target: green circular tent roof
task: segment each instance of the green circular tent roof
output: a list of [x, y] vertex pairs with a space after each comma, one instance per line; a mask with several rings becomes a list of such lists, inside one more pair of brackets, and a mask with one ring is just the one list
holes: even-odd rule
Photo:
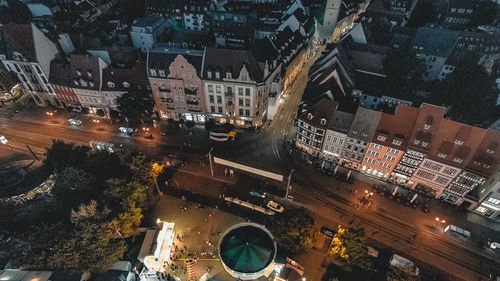
[[261, 228], [251, 225], [242, 225], [244, 226], [237, 227], [225, 234], [220, 244], [220, 256], [223, 263], [232, 270], [243, 273], [255, 273], [265, 268], [273, 261], [276, 251], [275, 244], [271, 235]]

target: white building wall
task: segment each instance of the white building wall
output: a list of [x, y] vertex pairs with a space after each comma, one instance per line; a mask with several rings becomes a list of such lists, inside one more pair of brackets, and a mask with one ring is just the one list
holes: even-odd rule
[[414, 173], [410, 179], [414, 183], [412, 188], [415, 188], [418, 184], [434, 189], [436, 198], [439, 198], [447, 186], [452, 183], [455, 178], [461, 173], [461, 169], [435, 161], [428, 159], [424, 159]]
[[44, 4], [38, 3], [28, 3], [27, 6], [30, 11], [31, 12], [33, 17], [49, 16], [51, 17], [53, 16], [53, 12], [49, 7]]
[[44, 74], [49, 78], [50, 72], [50, 63], [56, 56], [59, 52], [55, 44], [46, 37], [39, 29], [32, 25], [33, 35], [33, 39], [35, 43], [36, 58], [42, 69]]
[[325, 139], [323, 143], [322, 154], [323, 159], [328, 161], [335, 162], [341, 157], [345, 143], [347, 138], [346, 134], [328, 129], [326, 132]]

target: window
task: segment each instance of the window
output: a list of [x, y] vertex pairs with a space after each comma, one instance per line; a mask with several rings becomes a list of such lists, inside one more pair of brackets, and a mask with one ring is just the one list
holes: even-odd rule
[[163, 70], [159, 70], [159, 74], [161, 77], [165, 77], [165, 71]]
[[441, 172], [448, 175], [453, 176], [457, 173], [457, 170], [452, 168], [446, 167], [448, 168], [446, 168]]
[[130, 84], [129, 83], [125, 81], [124, 83], [123, 81], [123, 85], [125, 88], [129, 88], [130, 86]]
[[246, 116], [250, 116], [250, 110], [245, 110], [245, 114]]
[[384, 135], [379, 134], [377, 137], [377, 140], [381, 141], [385, 141], [386, 140], [386, 136]]
[[428, 143], [423, 141], [422, 144], [423, 147], [425, 147], [429, 144]]
[[214, 89], [213, 85], [212, 84], [208, 84], [208, 91], [209, 93], [213, 93]]
[[396, 149], [392, 148], [387, 148], [386, 151], [390, 153], [397, 154], [399, 154], [400, 151]]
[[459, 140], [455, 140], [454, 143], [458, 145], [462, 145], [464, 142]]
[[415, 139], [414, 144], [418, 145], [420, 142], [419, 140]]
[[242, 116], [243, 116], [243, 109], [239, 109], [239, 115]]
[[214, 113], [215, 113], [215, 106], [211, 106], [211, 112]]
[[208, 79], [212, 79], [212, 72], [211, 71], [207, 71], [207, 77]]
[[330, 142], [331, 140], [331, 135], [327, 135], [327, 141]]
[[396, 145], [401, 145], [402, 144], [402, 140], [396, 139], [394, 139], [392, 143]]
[[245, 96], [250, 96], [250, 88], [245, 88]]
[[443, 153], [438, 153], [438, 155], [437, 156], [441, 158], [446, 158], [447, 155]]
[[232, 79], [232, 76], [230, 72], [227, 72], [226, 75], [227, 80], [228, 79]]
[[217, 102], [218, 104], [222, 104], [222, 97], [221, 96], [217, 96]]
[[418, 170], [417, 173], [417, 175], [426, 179], [431, 180], [435, 177], [435, 174], [422, 170]]
[[220, 73], [221, 72], [217, 71], [215, 73], [215, 79], [220, 79]]
[[245, 101], [245, 105], [246, 107], [250, 107], [250, 99], [246, 98]]
[[243, 88], [238, 88], [238, 94], [239, 96], [243, 96]]
[[492, 197], [489, 197], [487, 201], [496, 205], [500, 205], [500, 200]]
[[222, 107], [218, 107], [218, 113], [221, 114], [223, 113]]
[[216, 93], [221, 93], [221, 85], [216, 85], [215, 90], [216, 88]]
[[209, 95], [209, 97], [210, 103], [214, 103], [214, 96], [213, 95]]
[[239, 98], [238, 101], [239, 106], [243, 106], [243, 99], [241, 98]]
[[463, 161], [464, 160], [457, 157], [456, 158], [455, 156], [454, 161], [458, 163], [462, 163]]
[[423, 167], [437, 171], [441, 170], [443, 166], [443, 165], [433, 162], [429, 161], [425, 161], [427, 162], [424, 162]]
[[247, 81], [247, 75], [246, 74], [242, 74], [241, 79], [243, 81]]
[[436, 178], [436, 182], [440, 184], [444, 185], [448, 184], [449, 180], [449, 179], [446, 178], [441, 176], [439, 176]]
[[429, 129], [431, 125], [429, 124], [425, 124], [424, 127], [425, 130], [428, 130]]

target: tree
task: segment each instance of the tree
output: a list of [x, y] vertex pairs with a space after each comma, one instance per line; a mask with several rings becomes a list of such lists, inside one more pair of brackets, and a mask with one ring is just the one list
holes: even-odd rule
[[384, 90], [387, 95], [398, 98], [411, 100], [418, 89], [418, 85], [422, 80], [422, 76], [425, 71], [425, 64], [423, 60], [417, 57], [414, 52], [405, 50], [397, 50], [388, 54], [383, 63], [383, 66], [387, 76], [384, 85]]
[[409, 281], [420, 281], [421, 279], [418, 274], [418, 269], [416, 266], [408, 264], [400, 267], [391, 266], [388, 271], [387, 273], [386, 280], [389, 281], [402, 281], [400, 280]]
[[329, 255], [338, 260], [344, 262], [345, 268], [350, 269], [354, 266], [366, 270], [370, 268], [371, 262], [366, 245], [366, 236], [363, 228], [357, 229], [350, 228], [348, 229], [340, 228], [332, 241]]
[[470, 26], [475, 27], [479, 25], [488, 25], [492, 23], [496, 18], [497, 10], [496, 3], [492, 1], [480, 1], [475, 8], [471, 16]]
[[67, 209], [85, 200], [91, 194], [90, 190], [94, 179], [90, 174], [83, 170], [78, 168], [68, 167], [61, 172], [57, 174], [56, 178], [55, 183], [52, 189], [52, 192], [60, 204], [64, 206], [63, 211], [67, 211]]
[[89, 155], [88, 159], [85, 164], [83, 168], [94, 176], [99, 182], [104, 181], [109, 178], [113, 178], [118, 177], [123, 173], [124, 168], [119, 157], [118, 157], [116, 153], [110, 153], [106, 151], [98, 151]]
[[281, 214], [278, 214], [269, 219], [269, 223], [266, 223], [273, 235], [277, 243], [285, 250], [292, 254], [299, 253], [307, 249], [311, 249], [318, 238], [318, 232], [315, 227], [313, 218], [306, 213], [304, 209], [289, 208]]
[[145, 119], [150, 119], [152, 114], [153, 114], [154, 100], [150, 92], [144, 91], [132, 90], [120, 96], [116, 100], [118, 110], [122, 116], [127, 118], [130, 126], [134, 127], [138, 125], [141, 121], [145, 121]]
[[71, 143], [65, 143], [60, 140], [52, 140], [52, 146], [46, 150], [45, 156], [44, 163], [53, 169], [57, 171], [62, 170], [68, 167], [79, 167], [83, 165], [87, 159], [88, 152], [90, 151], [90, 148], [86, 146], [76, 146]]
[[499, 109], [496, 105], [497, 92], [495, 81], [492, 77], [490, 77], [482, 66], [478, 64], [478, 57], [467, 55], [455, 69], [436, 85], [435, 90], [431, 96], [431, 102], [434, 104], [449, 106], [447, 113], [453, 120], [473, 125], [487, 125], [494, 121], [500, 117]]

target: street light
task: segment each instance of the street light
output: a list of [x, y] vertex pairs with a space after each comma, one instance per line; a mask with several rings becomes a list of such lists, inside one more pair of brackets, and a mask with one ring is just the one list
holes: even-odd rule
[[55, 113], [47, 111], [46, 114], [50, 116], [54, 116], [52, 115]]

